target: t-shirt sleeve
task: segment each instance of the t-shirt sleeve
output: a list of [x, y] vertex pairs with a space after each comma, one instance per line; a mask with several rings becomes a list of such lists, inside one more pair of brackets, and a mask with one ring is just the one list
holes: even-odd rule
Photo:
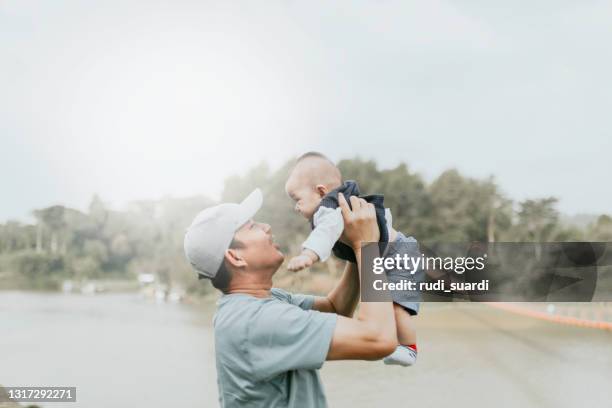
[[291, 293], [279, 288], [272, 288], [271, 291], [273, 296], [279, 299], [291, 304], [299, 307], [304, 310], [308, 310], [312, 309], [315, 300], [315, 296], [311, 295], [303, 294], [297, 294]]
[[326, 359], [331, 342], [337, 319], [337, 315], [332, 313], [323, 313], [312, 310], [304, 310], [291, 304], [280, 301], [274, 301], [265, 305], [254, 317], [250, 325], [246, 352], [251, 363], [254, 378], [258, 381], [269, 379], [283, 372], [300, 369], [317, 369], [321, 367]]

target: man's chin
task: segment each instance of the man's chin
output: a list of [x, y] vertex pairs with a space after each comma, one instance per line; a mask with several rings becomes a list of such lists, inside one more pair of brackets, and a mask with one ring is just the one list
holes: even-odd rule
[[277, 249], [277, 252], [279, 256], [275, 266], [276, 266], [277, 271], [278, 269], [282, 264], [283, 263], [285, 258], [284, 254], [279, 250], [281, 249]]
[[273, 243], [273, 246], [280, 256], [284, 259], [284, 255], [281, 250], [280, 247], [280, 245], [276, 243]]

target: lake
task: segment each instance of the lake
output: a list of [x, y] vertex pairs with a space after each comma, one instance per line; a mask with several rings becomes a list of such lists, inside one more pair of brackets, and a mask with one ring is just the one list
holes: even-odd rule
[[[97, 295], [0, 292], [0, 384], [7, 386], [77, 386], [77, 403], [41, 403], [43, 407], [89, 408], [128, 407], [217, 407], [217, 392], [212, 325], [214, 302], [199, 306], [168, 303], [158, 304], [137, 294], [105, 294]], [[612, 399], [612, 332], [559, 325], [516, 315], [479, 304], [424, 304], [419, 322], [419, 362], [412, 368], [388, 367], [379, 362], [327, 362], [321, 371], [330, 407], [416, 406], [420, 407], [460, 406], [542, 407], [607, 406]]]
[[61, 407], [199, 407], [215, 406], [218, 402], [211, 321], [213, 315], [205, 309], [179, 304], [159, 304], [134, 294], [106, 294], [93, 296], [79, 295], [0, 292], [0, 320], [2, 327], [0, 342], [3, 351], [0, 366], [0, 384], [7, 386], [48, 385], [77, 387], [77, 403], [43, 403], [42, 406]]

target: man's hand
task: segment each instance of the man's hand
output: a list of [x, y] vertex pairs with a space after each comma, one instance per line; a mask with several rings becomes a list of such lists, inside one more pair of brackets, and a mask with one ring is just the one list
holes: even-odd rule
[[380, 232], [376, 220], [376, 212], [373, 204], [369, 203], [362, 199], [354, 196], [350, 197], [352, 211], [343, 194], [338, 194], [338, 199], [344, 221], [344, 231], [341, 240], [349, 245], [354, 249], [361, 249], [361, 242], [378, 242], [380, 236]]

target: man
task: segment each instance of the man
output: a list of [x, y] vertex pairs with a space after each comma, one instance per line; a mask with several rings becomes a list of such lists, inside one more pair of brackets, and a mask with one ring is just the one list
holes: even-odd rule
[[262, 194], [257, 189], [240, 204], [223, 204], [201, 211], [186, 232], [184, 244], [186, 256], [201, 277], [209, 278], [215, 287], [223, 292], [214, 320], [216, 359], [220, 406], [228, 407], [322, 407], [327, 405], [318, 370], [326, 360], [355, 359], [374, 360], [383, 358], [394, 351], [397, 341], [392, 302], [362, 302], [357, 317], [351, 318], [358, 300], [361, 242], [378, 242], [379, 234], [374, 207], [358, 197], [350, 197], [352, 211], [341, 194], [339, 200], [345, 226], [342, 238], [355, 252], [358, 263], [347, 267], [337, 286], [325, 297], [318, 297], [292, 294], [272, 287], [272, 278], [285, 258], [273, 238], [270, 225], [251, 220], [262, 204]]

